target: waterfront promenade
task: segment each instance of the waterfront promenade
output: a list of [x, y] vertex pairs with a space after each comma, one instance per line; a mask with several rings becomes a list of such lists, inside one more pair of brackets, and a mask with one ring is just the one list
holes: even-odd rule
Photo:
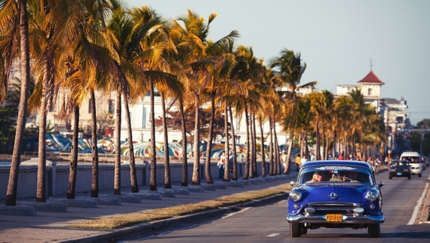
[[[225, 182], [217, 180], [212, 186], [205, 183], [199, 186], [190, 186], [187, 188], [174, 184], [172, 190], [174, 194], [165, 193], [163, 185], [159, 185], [157, 193], [152, 193], [160, 195], [152, 198], [140, 199], [135, 202], [120, 200], [120, 204], [112, 205], [100, 203], [96, 203], [96, 207], [74, 207], [68, 206], [66, 212], [51, 212], [37, 211], [36, 216], [27, 216], [5, 215], [0, 215], [0, 236], [1, 242], [94, 242], [115, 242], [115, 239], [125, 234], [138, 231], [150, 231], [154, 228], [157, 228], [176, 223], [179, 220], [196, 220], [203, 217], [211, 217], [217, 214], [228, 212], [229, 208], [218, 209], [174, 219], [163, 220], [153, 223], [141, 224], [117, 230], [78, 229], [69, 227], [72, 224], [92, 219], [159, 208], [169, 207], [181, 204], [188, 204], [217, 198], [223, 196], [248, 191], [265, 189], [278, 186], [296, 179], [297, 172], [288, 175], [278, 175], [264, 178], [260, 177], [247, 180], [241, 180], [229, 182]], [[125, 186], [122, 190], [122, 197], [114, 196], [112, 190], [101, 190], [99, 198], [124, 198], [130, 194], [130, 188]], [[89, 193], [79, 193], [76, 198], [98, 201], [94, 199], [91, 199]], [[149, 193], [148, 186], [141, 186], [140, 189], [141, 198]], [[48, 201], [55, 201], [55, 199], [64, 199], [66, 195], [58, 195]], [[279, 200], [281, 199], [266, 198], [259, 201], [270, 200]], [[287, 194], [278, 196], [286, 198]], [[27, 202], [33, 200], [27, 198]], [[4, 201], [0, 201], [4, 206]]]

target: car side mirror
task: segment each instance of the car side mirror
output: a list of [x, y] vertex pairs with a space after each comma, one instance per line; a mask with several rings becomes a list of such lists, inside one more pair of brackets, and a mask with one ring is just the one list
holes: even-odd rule
[[378, 186], [379, 186], [379, 188], [383, 187], [384, 184], [381, 180]]

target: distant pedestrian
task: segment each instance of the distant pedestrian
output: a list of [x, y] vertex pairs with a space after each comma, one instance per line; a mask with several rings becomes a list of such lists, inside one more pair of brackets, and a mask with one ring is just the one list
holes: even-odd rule
[[287, 152], [285, 151], [283, 151], [282, 155], [280, 157], [282, 168], [282, 170], [285, 174], [287, 165], [288, 162], [287, 159], [288, 161], [287, 156]]
[[219, 168], [219, 179], [223, 179], [224, 178], [224, 174], [226, 161], [225, 151], [223, 151], [221, 155], [217, 164], [217, 165]]
[[311, 152], [310, 159], [311, 161], [315, 161], [315, 157], [314, 153]]
[[295, 160], [296, 167], [297, 169], [297, 173], [299, 171], [301, 164], [301, 158], [299, 154], [297, 154]]
[[233, 162], [234, 164], [234, 159], [232, 151], [229, 151], [229, 155], [228, 162], [229, 170], [232, 174], [233, 173], [233, 169], [234, 167]]
[[307, 161], [306, 155], [301, 158], [301, 163], [300, 163], [302, 167]]

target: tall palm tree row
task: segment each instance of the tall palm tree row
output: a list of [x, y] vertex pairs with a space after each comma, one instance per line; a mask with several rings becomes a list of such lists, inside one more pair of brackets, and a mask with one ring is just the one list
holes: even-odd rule
[[[27, 113], [38, 109], [40, 118], [39, 143], [39, 156], [36, 200], [42, 202], [46, 200], [45, 177], [46, 158], [45, 153], [46, 119], [47, 110], [61, 87], [66, 98], [61, 112], [64, 117], [74, 117], [73, 128], [72, 151], [67, 198], [74, 199], [77, 169], [79, 108], [84, 98], [90, 97], [92, 112], [92, 197], [98, 197], [98, 160], [96, 132], [96, 91], [106, 95], [112, 92], [117, 95], [115, 133], [116, 148], [114, 180], [114, 194], [121, 194], [120, 125], [123, 109], [126, 117], [131, 192], [139, 192], [136, 174], [130, 111], [129, 107], [149, 93], [151, 102], [150, 120], [154, 122], [154, 94], [156, 89], [161, 96], [165, 155], [164, 188], [171, 188], [168, 147], [168, 132], [166, 124], [166, 112], [176, 101], [182, 114], [183, 136], [183, 171], [182, 186], [188, 186], [186, 153], [187, 141], [184, 111], [193, 109], [195, 116], [193, 138], [194, 163], [191, 184], [200, 186], [200, 141], [205, 138], [209, 145], [206, 152], [205, 176], [208, 183], [214, 183], [210, 171], [210, 160], [212, 136], [212, 125], [210, 121], [208, 137], [202, 138], [200, 130], [203, 125], [199, 116], [202, 105], [210, 102], [211, 120], [224, 113], [225, 125], [226, 153], [230, 150], [229, 140], [233, 140], [233, 174], [225, 173], [225, 180], [237, 180], [237, 167], [234, 119], [245, 120], [247, 135], [244, 179], [257, 176], [257, 145], [259, 140], [261, 144], [263, 176], [289, 172], [289, 166], [280, 171], [278, 138], [276, 132], [279, 125], [289, 134], [288, 155], [290, 159], [295, 136], [302, 142], [301, 151], [308, 155], [308, 137], [315, 137], [317, 159], [327, 158], [329, 153], [339, 146], [347, 153], [355, 153], [357, 146], [364, 152], [385, 141], [384, 127], [374, 109], [365, 103], [360, 91], [355, 89], [346, 97], [335, 98], [329, 91], [313, 91], [303, 97], [298, 92], [307, 89], [312, 90], [317, 81], [301, 84], [301, 78], [307, 67], [299, 54], [285, 48], [266, 68], [262, 60], [254, 56], [252, 48], [233, 44], [240, 35], [235, 30], [215, 42], [209, 39], [210, 26], [218, 14], [211, 14], [207, 20], [190, 10], [184, 15], [175, 20], [169, 21], [147, 6], [129, 9], [114, 0], [107, 1], [97, 0], [61, 0], [62, 5], [56, 1], [48, 0], [39, 5], [35, 2], [0, 0], [0, 48], [3, 54], [0, 59], [1, 74], [0, 99], [5, 99], [11, 66], [14, 61], [20, 60], [22, 77], [21, 95], [7, 196], [6, 205], [15, 205], [21, 141]], [[155, 122], [151, 124], [151, 144], [152, 150], [150, 180], [150, 190], [157, 190], [155, 142]], [[27, 105], [27, 93], [30, 80], [30, 59], [37, 85]], [[270, 135], [269, 171], [266, 171], [264, 141]], [[262, 126], [265, 122], [270, 125], [270, 130], [264, 132]], [[260, 127], [258, 136], [256, 119]]]

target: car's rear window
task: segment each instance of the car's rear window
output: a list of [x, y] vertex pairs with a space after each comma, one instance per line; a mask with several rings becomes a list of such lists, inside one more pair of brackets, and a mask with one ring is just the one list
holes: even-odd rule
[[[319, 166], [306, 168], [302, 170], [299, 176], [299, 184], [310, 183], [319, 183], [317, 182], [326, 183], [360, 183], [373, 184], [372, 177], [367, 169], [348, 166], [332, 166], [329, 165], [325, 166]], [[321, 178], [316, 180], [312, 178], [319, 178]], [[317, 174], [317, 177], [313, 176]]]
[[392, 161], [390, 164], [390, 166], [409, 166], [409, 162], [407, 161]]
[[410, 162], [411, 163], [418, 163], [420, 162], [420, 158], [415, 156], [410, 156], [412, 157], [402, 157], [403, 160], [406, 160]]

